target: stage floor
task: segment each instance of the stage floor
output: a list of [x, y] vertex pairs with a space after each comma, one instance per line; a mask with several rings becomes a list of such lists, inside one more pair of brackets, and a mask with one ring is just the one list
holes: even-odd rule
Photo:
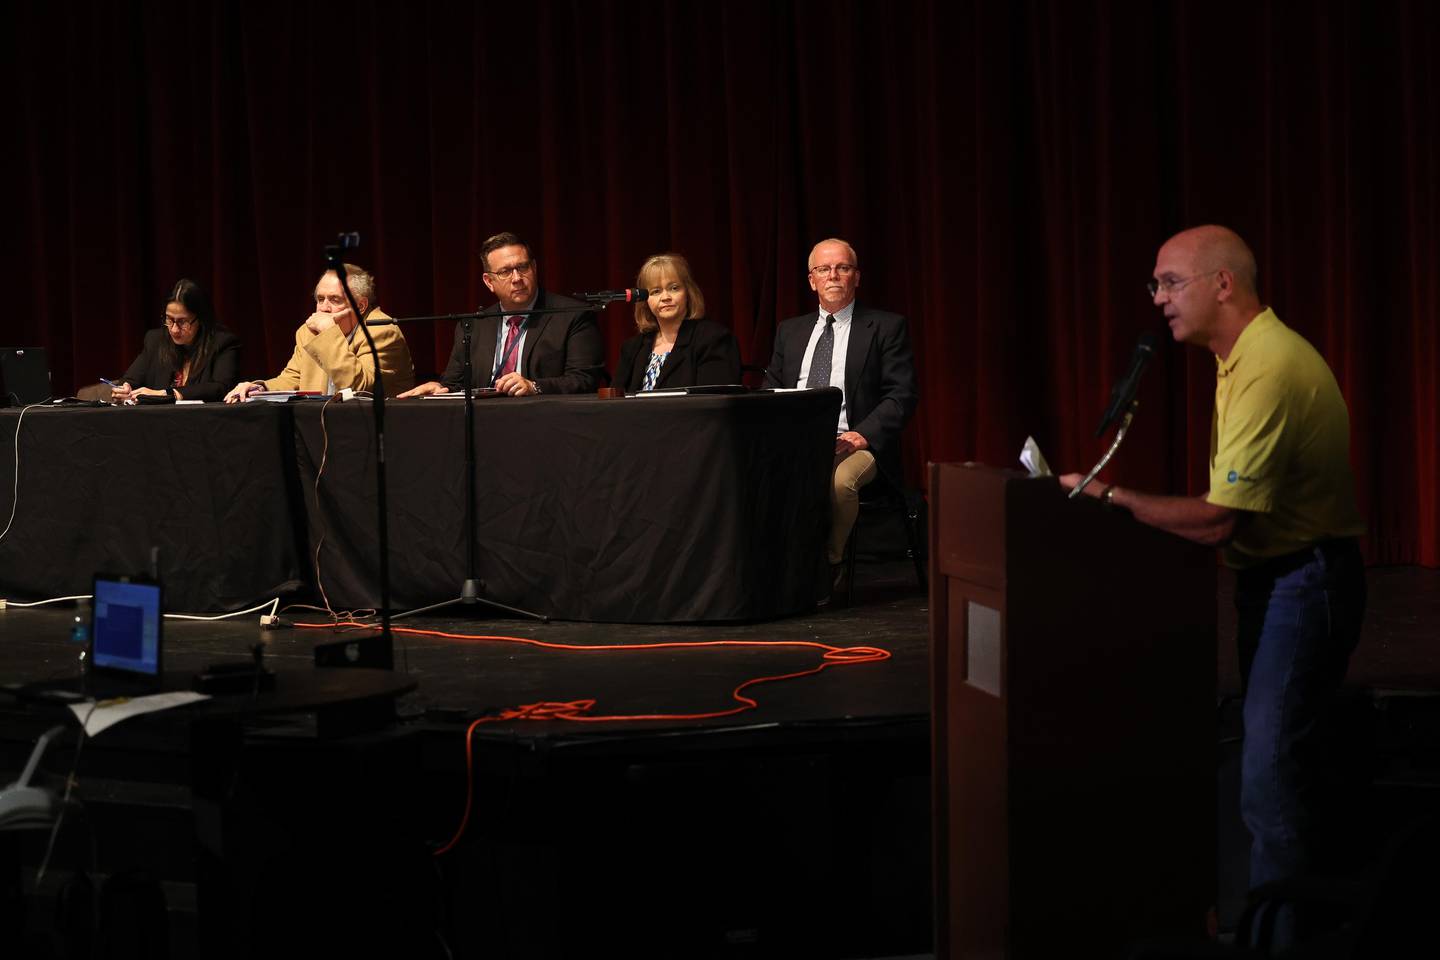
[[[829, 666], [818, 675], [753, 686], [746, 692], [759, 703], [754, 709], [726, 718], [625, 722], [512, 721], [496, 725], [543, 736], [585, 732], [613, 737], [621, 729], [643, 730], [822, 723], [827, 721], [928, 723], [927, 606], [906, 563], [861, 566], [854, 605], [767, 623], [722, 626], [622, 625], [499, 619], [476, 607], [395, 620], [395, 668], [414, 677], [419, 687], [399, 702], [400, 715], [451, 719], [544, 701], [560, 702], [593, 699], [595, 715], [688, 715], [725, 711], [738, 705], [731, 691], [748, 679], [808, 670], [822, 664], [827, 647], [877, 647], [889, 653], [889, 659]], [[222, 621], [165, 621], [166, 673], [194, 672], [212, 663], [245, 661], [253, 644], [264, 640], [266, 661], [279, 672], [309, 668], [317, 642], [360, 635], [355, 629], [261, 629], [258, 612]], [[77, 671], [79, 647], [68, 641], [75, 611], [68, 603], [49, 608], [0, 610], [0, 679], [13, 682], [62, 677]], [[326, 622], [324, 611], [281, 609], [284, 620]], [[549, 649], [516, 642], [467, 636], [515, 638], [573, 648]], [[602, 649], [663, 643], [676, 645], [658, 649]]]
[[[444, 936], [454, 956], [558, 956], [601, 943], [631, 955], [796, 956], [881, 956], [923, 952], [930, 942], [928, 610], [908, 562], [861, 565], [854, 605], [770, 623], [726, 626], [623, 626], [433, 615], [396, 624], [439, 633], [514, 637], [576, 647], [550, 650], [508, 641], [398, 634], [394, 659], [419, 685], [397, 703], [401, 721], [392, 733], [327, 744], [302, 719], [252, 718], [238, 773], [243, 816], [228, 832], [245, 837], [236, 854], [251, 907], [277, 919], [265, 928], [232, 927], [255, 950], [302, 903], [309, 918], [328, 914], [317, 900], [347, 876], [364, 877], [365, 907], [336, 896], [335, 911], [363, 915], [398, 903], [388, 915], [443, 916]], [[192, 673], [215, 662], [243, 662], [258, 640], [279, 675], [310, 670], [315, 643], [355, 633], [328, 629], [260, 630], [257, 614], [222, 622], [166, 621], [167, 673]], [[75, 675], [79, 649], [69, 641], [73, 609], [0, 611], [0, 681], [34, 681]], [[662, 715], [671, 719], [599, 722], [507, 720], [475, 728], [472, 777], [467, 777], [466, 730], [476, 716], [526, 704], [595, 700], [591, 715]], [[823, 648], [883, 648], [889, 657], [748, 688], [755, 709], [705, 720], [675, 717], [731, 710], [734, 688], [748, 680], [814, 669], [825, 662]], [[190, 882], [181, 848], [169, 873], [173, 956], [203, 954], [207, 936], [174, 907]], [[467, 829], [453, 852], [423, 864], [413, 854], [453, 837], [467, 808], [466, 780], [475, 784]], [[129, 785], [104, 837], [118, 862], [116, 832], [140, 822]], [[108, 735], [86, 754], [79, 780], [91, 794], [117, 764], [99, 773]], [[185, 812], [176, 808], [159, 827], [183, 838]], [[598, 649], [612, 644], [680, 644], [653, 650]], [[856, 907], [820, 924], [839, 897]], [[624, 920], [639, 898], [646, 902], [644, 922]], [[62, 768], [70, 754], [62, 749], [45, 766]], [[298, 609], [282, 616], [319, 618]]]
[[[395, 660], [419, 685], [398, 702], [402, 734], [420, 739], [419, 761], [405, 761], [419, 792], [423, 839], [432, 844], [450, 835], [464, 809], [465, 731], [475, 717], [530, 704], [595, 701], [581, 716], [663, 715], [642, 721], [502, 720], [475, 728], [476, 800], [462, 855], [445, 861], [437, 900], [447, 904], [450, 944], [462, 956], [522, 955], [537, 944], [561, 954], [546, 921], [552, 904], [564, 904], [598, 924], [606, 921], [588, 876], [568, 873], [578, 850], [592, 863], [626, 863], [618, 875], [628, 883], [653, 884], [668, 871], [699, 872], [708, 912], [673, 915], [673, 930], [708, 930], [703, 945], [739, 940], [714, 955], [767, 955], [746, 945], [748, 935], [782, 955], [807, 934], [794, 920], [843, 891], [864, 891], [868, 926], [827, 928], [813, 956], [867, 956], [923, 952], [929, 944], [929, 757], [928, 604], [905, 561], [861, 565], [854, 604], [768, 623], [721, 626], [619, 626], [440, 614], [395, 622], [426, 635], [397, 634]], [[1375, 715], [1405, 717], [1405, 741], [1378, 730], [1385, 769], [1415, 774], [1375, 796], [1380, 808], [1431, 793], [1440, 777], [1433, 764], [1432, 716], [1440, 687], [1440, 570], [1377, 567], [1369, 572], [1370, 608], [1346, 686], [1392, 704]], [[167, 671], [191, 673], [213, 663], [246, 660], [252, 645], [264, 639], [267, 661], [282, 673], [309, 670], [316, 642], [355, 634], [326, 628], [261, 631], [256, 613], [226, 621], [166, 621]], [[75, 610], [64, 606], [0, 611], [0, 682], [27, 682], [75, 675], [79, 648], [68, 640]], [[1233, 701], [1218, 714], [1219, 901], [1222, 926], [1236, 915], [1243, 901], [1246, 838], [1234, 810], [1233, 749], [1237, 713]], [[700, 719], [678, 717], [732, 709], [734, 687], [750, 679], [813, 669], [823, 662], [823, 648], [883, 648], [889, 659], [833, 665], [814, 675], [748, 687], [758, 706], [737, 715]], [[1222, 573], [1218, 600], [1217, 694], [1236, 696], [1230, 578]], [[314, 809], [332, 809], [352, 794], [327, 782], [344, 765], [327, 758], [325, 772], [282, 796]], [[272, 761], [288, 741], [313, 742], [313, 730], [267, 721], [256, 734]], [[433, 633], [520, 638], [579, 648], [547, 649], [509, 641], [437, 636]], [[313, 753], [303, 751], [274, 768], [300, 778]], [[782, 917], [768, 912], [796, 890], [812, 890]], [[673, 913], [697, 901], [677, 890], [665, 907]], [[600, 649], [611, 644], [677, 644], [650, 650]], [[291, 610], [285, 619], [324, 620], [313, 611]], [[523, 899], [515, 891], [527, 885], [545, 895]], [[454, 918], [477, 909], [469, 924]]]
[[[594, 714], [690, 714], [730, 709], [732, 688], [749, 678], [804, 669], [821, 663], [822, 650], [773, 644], [814, 643], [838, 647], [880, 647], [891, 659], [830, 667], [819, 675], [751, 688], [758, 707], [735, 717], [709, 720], [645, 721], [646, 728], [806, 723], [829, 719], [868, 722], [928, 718], [928, 604], [904, 561], [860, 565], [854, 604], [766, 623], [716, 626], [594, 624], [556, 621], [547, 624], [491, 616], [478, 607], [469, 615], [459, 606], [431, 615], [395, 620], [396, 627], [460, 635], [509, 637], [587, 648], [582, 650], [545, 649], [511, 642], [397, 634], [395, 665], [418, 680], [418, 689], [400, 702], [401, 713], [459, 715], [538, 702], [595, 699]], [[1364, 631], [1345, 684], [1353, 689], [1440, 692], [1440, 571], [1414, 567], [1380, 567], [1368, 571], [1370, 595]], [[279, 670], [307, 668], [317, 642], [356, 635], [353, 630], [260, 629], [258, 613], [221, 621], [166, 621], [167, 670], [193, 671], [211, 663], [245, 660], [254, 643], [265, 640], [267, 660]], [[68, 641], [75, 611], [70, 604], [0, 611], [0, 681], [63, 677], [76, 671], [79, 648]], [[1217, 685], [1220, 695], [1239, 694], [1233, 639], [1232, 579], [1222, 570], [1218, 600]], [[672, 648], [651, 651], [594, 649], [613, 644], [713, 644], [719, 641], [743, 641], [756, 646]], [[524, 721], [523, 727], [545, 735], [578, 727], [574, 722]], [[290, 610], [281, 615], [293, 621], [325, 622], [324, 611]], [[584, 724], [585, 729], [613, 735], [618, 724]]]

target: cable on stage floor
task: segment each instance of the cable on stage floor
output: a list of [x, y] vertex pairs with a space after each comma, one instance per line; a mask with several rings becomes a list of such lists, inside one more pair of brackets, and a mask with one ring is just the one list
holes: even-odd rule
[[[511, 721], [566, 721], [583, 723], [702, 720], [734, 716], [758, 708], [758, 701], [743, 693], [747, 688], [761, 684], [816, 675], [831, 667], [880, 662], [891, 658], [891, 653], [883, 648], [868, 645], [845, 647], [805, 640], [763, 641], [754, 640], [670, 641], [629, 644], [574, 644], [498, 635], [472, 635], [414, 628], [392, 627], [394, 633], [469, 641], [514, 643], [544, 649], [581, 653], [653, 651], [669, 649], [736, 648], [780, 649], [797, 648], [821, 651], [821, 662], [811, 668], [787, 673], [750, 678], [733, 688], [730, 698], [738, 704], [725, 710], [690, 713], [651, 714], [594, 714], [596, 700], [544, 701], [507, 708], [474, 721], [467, 727], [465, 742], [467, 782], [467, 796], [460, 824], [452, 838], [433, 853], [438, 857], [452, 850], [463, 836], [468, 825], [474, 799], [473, 734], [481, 724]], [[299, 628], [330, 628], [334, 626], [354, 628], [377, 629], [374, 625], [357, 623], [327, 624], [296, 623]]]

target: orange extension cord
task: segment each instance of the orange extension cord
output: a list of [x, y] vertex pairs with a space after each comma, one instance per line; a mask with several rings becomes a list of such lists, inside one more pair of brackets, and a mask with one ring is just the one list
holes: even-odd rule
[[[730, 647], [749, 648], [807, 648], [822, 651], [821, 662], [813, 667], [784, 674], [750, 678], [732, 689], [731, 698], [739, 704], [726, 710], [677, 714], [596, 715], [590, 712], [597, 702], [593, 698], [565, 702], [545, 701], [507, 708], [494, 715], [480, 718], [470, 724], [466, 732], [467, 797], [461, 822], [453, 837], [433, 854], [438, 857], [454, 848], [466, 831], [473, 803], [474, 783], [472, 738], [480, 724], [516, 720], [545, 721], [604, 722], [702, 720], [732, 716], [757, 708], [759, 702], [743, 693], [749, 687], [763, 683], [793, 679], [817, 674], [830, 667], [878, 662], [890, 659], [890, 652], [880, 647], [866, 646], [840, 647], [815, 641], [755, 641], [731, 640], [587, 645], [549, 642], [527, 638], [492, 635], [470, 635], [392, 626], [393, 633], [458, 640], [516, 643], [546, 649], [586, 653], [601, 652]], [[378, 630], [375, 625], [347, 622], [318, 624], [296, 623], [297, 627], [313, 629], [343, 627]]]

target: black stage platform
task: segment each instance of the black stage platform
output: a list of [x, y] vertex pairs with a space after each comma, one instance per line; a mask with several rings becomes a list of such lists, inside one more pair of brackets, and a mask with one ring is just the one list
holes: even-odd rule
[[[268, 952], [292, 923], [303, 923], [327, 952], [351, 933], [365, 943], [387, 936], [411, 955], [426, 956], [438, 929], [456, 956], [554, 955], [608, 945], [632, 955], [891, 955], [923, 951], [929, 944], [927, 607], [907, 562], [862, 567], [856, 607], [772, 623], [727, 627], [644, 627], [425, 618], [399, 622], [404, 628], [530, 638], [582, 648], [550, 651], [508, 642], [398, 635], [395, 660], [419, 685], [397, 703], [400, 721], [392, 730], [327, 741], [307, 717], [250, 717], [241, 750], [230, 749], [235, 782], [210, 812], [206, 789], [187, 782], [204, 758], [183, 756], [193, 741], [166, 716], [131, 720], [96, 738], [82, 756], [79, 779], [101, 847], [99, 874], [146, 864], [134, 836], [153, 829], [173, 848], [149, 864], [171, 898], [176, 951], [209, 955], [220, 943], [243, 954]], [[467, 723], [482, 712], [544, 701], [595, 700], [594, 714], [699, 714], [735, 708], [734, 687], [752, 678], [810, 670], [826, 662], [814, 644], [884, 648], [890, 659], [830, 666], [817, 675], [751, 686], [756, 709], [723, 718], [627, 722], [515, 721], [482, 724], [474, 730], [475, 796], [464, 838], [439, 859], [427, 854], [453, 836], [465, 810]], [[310, 670], [314, 643], [348, 631], [290, 629], [263, 633], [251, 614], [235, 622], [166, 621], [167, 671], [193, 672], [220, 660], [242, 661], [261, 636], [280, 679]], [[0, 614], [0, 676], [10, 680], [56, 678], [73, 671], [78, 650], [68, 642], [73, 611], [9, 609]], [[21, 731], [10, 708], [1, 777], [12, 779], [41, 720]], [[224, 821], [218, 855], [187, 861], [186, 838], [214, 814]], [[83, 844], [61, 844], [44, 895], [86, 862]], [[45, 769], [59, 778], [73, 755], [68, 744], [48, 755]], [[654, 651], [598, 650], [599, 645], [672, 642], [686, 645]], [[719, 641], [791, 644], [773, 647], [698, 646]], [[39, 838], [26, 837], [24, 851], [32, 861]]]
[[[397, 703], [399, 722], [387, 730], [327, 738], [307, 715], [246, 717], [243, 732], [192, 725], [176, 715], [128, 721], [84, 748], [75, 792], [86, 806], [65, 828], [43, 885], [33, 883], [44, 835], [0, 834], [0, 848], [27, 866], [7, 865], [1, 891], [21, 882], [30, 910], [21, 918], [30, 956], [59, 956], [56, 906], [73, 898], [76, 875], [149, 877], [164, 895], [172, 956], [264, 955], [386, 946], [407, 956], [557, 956], [581, 952], [638, 956], [898, 956], [930, 950], [930, 823], [927, 605], [906, 562], [862, 565], [856, 606], [768, 623], [739, 626], [629, 626], [426, 618], [401, 625], [440, 632], [501, 635], [576, 645], [580, 650], [540, 649], [511, 642], [400, 636], [395, 660], [419, 685]], [[1348, 685], [1372, 695], [1377, 715], [1406, 716], [1403, 733], [1381, 731], [1381, 804], [1434, 796], [1433, 692], [1439, 690], [1440, 571], [1392, 568], [1371, 570], [1371, 613]], [[694, 714], [732, 709], [734, 688], [749, 678], [813, 669], [823, 661], [814, 647], [701, 647], [722, 639], [884, 648], [889, 659], [832, 666], [815, 675], [749, 687], [756, 709], [723, 718], [638, 721], [502, 720], [473, 727], [474, 792], [464, 836], [449, 854], [430, 855], [456, 832], [466, 806], [466, 731], [481, 714], [538, 702], [596, 701], [587, 715]], [[234, 622], [166, 622], [170, 669], [185, 672], [222, 660], [241, 661], [261, 636], [281, 678], [310, 670], [313, 645], [333, 630], [262, 632], [253, 614]], [[0, 677], [12, 681], [63, 677], [73, 670], [77, 649], [68, 642], [72, 610], [0, 611]], [[1222, 749], [1220, 919], [1237, 910], [1245, 839], [1235, 828]], [[13, 780], [39, 722], [13, 704], [4, 707], [0, 781]], [[1226, 588], [1222, 577], [1219, 690], [1234, 694]], [[75, 754], [69, 740], [52, 750], [43, 766], [51, 785], [60, 783]], [[603, 645], [674, 642], [693, 646], [649, 651], [599, 650]], [[1234, 713], [1222, 707], [1216, 736], [1225, 736]]]

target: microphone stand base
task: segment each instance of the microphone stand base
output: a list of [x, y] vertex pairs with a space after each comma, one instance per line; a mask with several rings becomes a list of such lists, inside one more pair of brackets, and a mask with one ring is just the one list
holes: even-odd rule
[[507, 605], [484, 597], [484, 581], [472, 578], [465, 581], [459, 596], [452, 599], [394, 614], [390, 618], [394, 620], [430, 612], [452, 606], [472, 607], [483, 606], [495, 611], [501, 611], [522, 619], [529, 619], [544, 623], [550, 622], [550, 617], [520, 608]]

